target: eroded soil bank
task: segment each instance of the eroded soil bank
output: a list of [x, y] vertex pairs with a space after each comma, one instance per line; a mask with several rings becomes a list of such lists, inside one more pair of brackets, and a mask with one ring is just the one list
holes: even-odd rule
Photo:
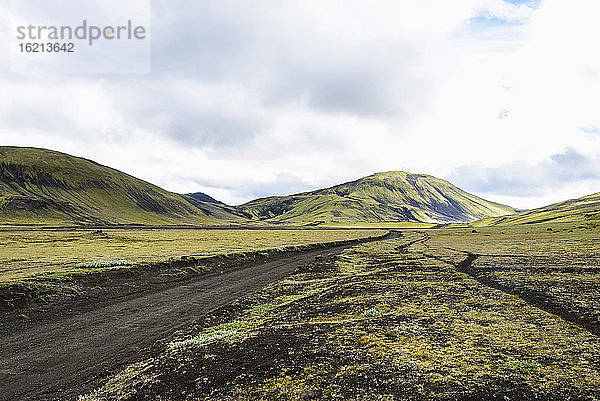
[[79, 313], [105, 305], [120, 301], [124, 298], [180, 285], [185, 282], [212, 274], [220, 274], [225, 271], [287, 258], [300, 252], [316, 250], [342, 245], [354, 245], [362, 242], [384, 238], [392, 234], [388, 233], [379, 236], [341, 241], [276, 248], [262, 251], [240, 252], [201, 258], [187, 257], [156, 263], [149, 263], [113, 269], [96, 270], [80, 274], [72, 274], [55, 278], [39, 278], [0, 287], [0, 327], [4, 332], [16, 329], [21, 330], [21, 326], [42, 321], [50, 321], [73, 312]]

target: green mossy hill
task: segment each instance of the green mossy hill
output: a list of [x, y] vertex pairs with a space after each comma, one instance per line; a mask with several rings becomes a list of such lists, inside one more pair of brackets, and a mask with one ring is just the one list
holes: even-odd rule
[[579, 198], [560, 202], [546, 206], [530, 210], [511, 216], [495, 219], [486, 219], [476, 223], [479, 225], [505, 225], [522, 224], [545, 223], [578, 222], [588, 222], [594, 224], [600, 224], [600, 193], [596, 193]]
[[255, 200], [238, 207], [244, 212], [252, 216], [254, 220], [291, 224], [401, 222], [431, 222], [436, 223], [465, 222], [490, 217], [510, 215], [516, 213], [512, 207], [488, 201], [459, 189], [447, 181], [423, 174], [413, 174], [401, 171], [379, 173], [354, 181], [324, 189], [294, 195], [270, 197]]
[[53, 151], [34, 148], [0, 147], [0, 224], [221, 224], [242, 219], [233, 208], [213, 203], [208, 203], [170, 192], [121, 172], [88, 160]]
[[376, 174], [351, 182], [324, 189], [295, 195], [261, 198], [237, 207], [228, 206], [200, 193], [182, 195], [173, 193], [116, 170], [88, 160], [53, 151], [33, 148], [0, 147], [0, 224], [142, 224], [157, 225], [188, 224], [198, 225], [258, 222], [270, 224], [311, 225], [345, 223], [419, 222], [430, 223], [468, 222], [479, 219], [492, 218], [514, 214], [515, 210], [511, 207], [487, 201], [463, 191], [446, 181], [431, 176], [397, 171]]
[[194, 193], [190, 193], [185, 195], [187, 196], [203, 202], [219, 204], [223, 204], [225, 203], [219, 201], [204, 193], [200, 192], [196, 192]]

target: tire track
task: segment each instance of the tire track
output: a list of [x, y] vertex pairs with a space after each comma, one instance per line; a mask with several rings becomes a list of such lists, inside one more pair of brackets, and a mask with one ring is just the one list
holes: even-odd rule
[[[480, 254], [446, 247], [445, 249], [455, 252], [466, 254], [466, 257], [458, 263], [435, 255], [426, 255], [426, 256], [450, 265], [460, 272], [468, 275], [481, 284], [518, 298], [531, 306], [556, 316], [587, 331], [596, 336], [600, 336], [600, 325], [598, 321], [594, 319], [588, 319], [579, 312], [571, 310], [566, 306], [554, 300], [542, 291], [529, 288], [520, 288], [515, 286], [504, 284], [491, 278], [479, 269], [473, 267], [473, 263], [478, 259], [482, 257], [503, 257], [530, 258], [526, 255], [486, 254]], [[428, 236], [425, 232], [427, 239], [414, 242], [423, 242], [427, 247]]]
[[478, 282], [486, 286], [503, 292], [510, 295], [517, 297], [530, 305], [546, 312], [557, 316], [570, 323], [574, 324], [596, 336], [600, 336], [600, 327], [597, 321], [588, 319], [575, 311], [570, 310], [564, 305], [555, 301], [544, 292], [529, 288], [521, 288], [504, 284], [493, 279], [473, 267], [473, 263], [480, 257], [494, 257], [494, 255], [483, 255], [466, 252], [467, 256], [464, 260], [455, 265], [456, 269], [461, 272], [467, 274]]

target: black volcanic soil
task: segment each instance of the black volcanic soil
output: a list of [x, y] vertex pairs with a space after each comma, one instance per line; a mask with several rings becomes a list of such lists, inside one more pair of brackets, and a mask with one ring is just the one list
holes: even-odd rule
[[[345, 244], [271, 256], [260, 253], [253, 254], [251, 260], [233, 260], [214, 258], [211, 273], [195, 274], [192, 262], [169, 269], [168, 266], [148, 266], [80, 277], [72, 287], [49, 297], [50, 303], [44, 306], [44, 294], [27, 294], [22, 305], [5, 305], [0, 328], [3, 343], [0, 352], [0, 400], [55, 400], [73, 397], [94, 387], [100, 379], [126, 364], [152, 354], [155, 342], [170, 336], [178, 329], [187, 327], [200, 317], [215, 309], [261, 288], [292, 273], [296, 268], [321, 256], [334, 255], [358, 242], [349, 240]], [[18, 290], [13, 288], [13, 293], [4, 295], [14, 297]]]
[[101, 387], [86, 397], [85, 401], [116, 400], [374, 400], [598, 400], [600, 395], [600, 343], [596, 336], [505, 291], [500, 290], [469, 274], [478, 258], [462, 252], [429, 248], [429, 235], [406, 231], [402, 239], [380, 241], [373, 244], [384, 251], [359, 246], [334, 257], [320, 257], [296, 269], [295, 274], [206, 315], [193, 326], [164, 342], [157, 356], [141, 360], [107, 379]]
[[[503, 255], [478, 255], [449, 248], [432, 248], [428, 233], [405, 231], [364, 246], [316, 250], [264, 262], [258, 261], [178, 283], [162, 290], [132, 294], [96, 309], [68, 312], [57, 321], [25, 323], [6, 336], [5, 346], [0, 349], [0, 386], [8, 391], [0, 394], [0, 400], [73, 399], [86, 392], [85, 401], [118, 400], [319, 400], [324, 399], [377, 400], [600, 400], [600, 340], [594, 331], [555, 308], [551, 312], [524, 290], [514, 291], [524, 284], [493, 281], [492, 268], [518, 271], [522, 282], [535, 276], [532, 271], [545, 266], [562, 266], [559, 258], [502, 262]], [[572, 289], [563, 299], [582, 300]]]

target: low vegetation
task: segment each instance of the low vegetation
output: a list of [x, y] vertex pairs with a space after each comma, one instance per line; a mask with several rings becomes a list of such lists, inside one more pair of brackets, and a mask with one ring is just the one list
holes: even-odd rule
[[600, 336], [600, 283], [598, 276], [600, 269], [600, 230], [592, 224], [567, 223], [563, 224], [549, 224], [527, 225], [497, 228], [480, 228], [473, 232], [469, 230], [452, 230], [431, 232], [431, 247], [452, 247], [458, 250], [468, 251], [476, 257], [466, 272], [478, 280], [496, 288], [513, 293], [532, 304], [584, 327]]
[[[514, 289], [535, 287], [549, 276], [548, 268], [556, 266], [552, 273], [559, 297], [548, 291], [547, 298], [578, 305], [593, 318], [600, 291], [589, 287], [594, 280], [599, 232], [593, 229], [561, 226], [527, 226], [502, 229], [404, 231], [402, 237], [356, 246], [335, 259], [318, 259], [298, 270], [293, 276], [220, 310], [198, 322], [194, 328], [173, 338], [159, 355], [130, 366], [107, 379], [105, 384], [82, 400], [192, 399], [213, 400], [265, 399], [274, 400], [325, 399], [386, 400], [428, 399], [449, 400], [507, 399], [594, 400], [600, 396], [600, 339], [589, 329], [561, 315], [545, 310]], [[589, 275], [587, 279], [572, 276], [574, 267]], [[502, 281], [503, 287], [496, 288], [494, 280]], [[573, 264], [566, 263], [565, 257], [573, 258]], [[573, 284], [582, 279], [578, 290]], [[543, 264], [537, 258], [548, 257]]]
[[34, 230], [22, 229], [0, 231], [0, 283], [8, 283], [14, 281], [60, 273], [79, 272], [83, 269], [104, 268], [190, 257], [199, 258], [226, 253], [255, 251], [279, 247], [318, 243], [366, 237], [386, 233], [381, 230], [212, 230], [182, 229], [90, 230]]
[[103, 260], [84, 262], [78, 263], [73, 267], [80, 268], [90, 269], [99, 268], [121, 267], [123, 266], [131, 266], [133, 263], [123, 259], [113, 259], [111, 260]]

